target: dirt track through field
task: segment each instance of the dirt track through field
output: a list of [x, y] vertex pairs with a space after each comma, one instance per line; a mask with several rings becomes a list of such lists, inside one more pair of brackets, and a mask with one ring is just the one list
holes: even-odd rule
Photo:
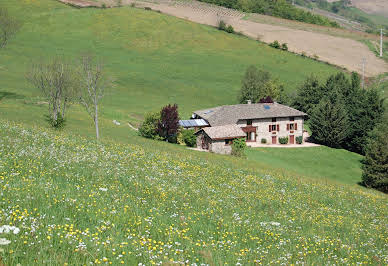
[[[313, 32], [289, 28], [284, 26], [271, 25], [258, 23], [252, 21], [244, 20], [245, 13], [234, 10], [196, 1], [157, 0], [152, 2], [137, 1], [129, 0], [123, 0], [121, 4], [129, 4], [134, 3], [138, 7], [149, 7], [167, 14], [199, 23], [216, 26], [220, 20], [224, 20], [228, 25], [232, 25], [235, 30], [255, 39], [259, 38], [262, 41], [269, 43], [277, 40], [281, 43], [288, 43], [289, 50], [300, 54], [304, 53], [310, 56], [318, 56], [320, 60], [345, 68], [351, 71], [355, 71], [361, 74], [363, 57], [366, 61], [365, 72], [366, 76], [374, 76], [388, 71], [388, 64], [381, 59], [376, 57], [374, 53], [363, 43], [350, 39]], [[104, 0], [108, 4], [112, 4], [112, 1]]]

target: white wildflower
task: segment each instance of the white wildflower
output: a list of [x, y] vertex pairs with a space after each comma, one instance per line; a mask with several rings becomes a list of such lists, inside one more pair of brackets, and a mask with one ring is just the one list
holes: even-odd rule
[[105, 191], [109, 190], [106, 188], [102, 188], [102, 187], [98, 189], [101, 191], [107, 192]]
[[0, 238], [0, 245], [7, 245], [11, 243], [12, 242], [4, 238]]
[[3, 233], [7, 234], [11, 232], [14, 234], [18, 234], [20, 231], [20, 229], [14, 226], [6, 225], [4, 225], [0, 227], [0, 234]]
[[268, 225], [276, 226], [280, 226], [281, 224], [279, 222], [275, 222], [271, 221], [272, 222], [260, 222], [260, 225], [264, 227]]

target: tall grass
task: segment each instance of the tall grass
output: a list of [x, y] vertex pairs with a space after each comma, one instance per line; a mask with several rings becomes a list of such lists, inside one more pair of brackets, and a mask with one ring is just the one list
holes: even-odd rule
[[139, 146], [108, 143], [98, 144], [78, 136], [48, 132], [40, 128], [30, 129], [21, 125], [2, 121], [0, 125], [0, 226], [7, 224], [20, 229], [19, 233], [0, 234], [0, 238], [11, 240], [9, 244], [1, 246], [0, 255], [5, 265], [40, 265], [44, 264], [71, 265], [107, 263], [128, 265], [173, 263], [190, 264], [252, 264], [256, 263], [269, 264], [295, 263], [316, 264], [388, 264], [386, 243], [387, 229], [387, 198], [384, 194], [359, 188], [310, 181], [293, 177], [260, 174], [244, 167], [233, 167], [222, 160], [209, 162], [196, 156], [183, 156], [178, 152], [164, 152], [158, 149], [146, 149]]

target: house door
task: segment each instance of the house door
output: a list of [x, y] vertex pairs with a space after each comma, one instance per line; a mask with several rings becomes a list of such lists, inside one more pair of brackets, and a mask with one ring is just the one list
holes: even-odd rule
[[272, 144], [276, 144], [277, 143], [276, 136], [272, 136]]
[[202, 149], [207, 150], [208, 148], [208, 143], [204, 135], [203, 137], [202, 135], [201, 139], [201, 143]]
[[252, 142], [256, 141], [256, 133], [254, 132], [247, 132], [246, 135], [246, 141], [248, 142]]
[[294, 135], [290, 135], [290, 144], [294, 144], [295, 143], [294, 139]]
[[255, 132], [251, 132], [250, 135], [251, 135], [250, 139], [251, 141], [255, 141], [256, 137], [256, 136]]

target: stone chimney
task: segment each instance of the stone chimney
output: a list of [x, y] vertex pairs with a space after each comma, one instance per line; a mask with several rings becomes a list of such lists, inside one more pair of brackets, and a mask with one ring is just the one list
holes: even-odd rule
[[247, 104], [251, 104], [252, 103], [251, 100], [247, 100]]

